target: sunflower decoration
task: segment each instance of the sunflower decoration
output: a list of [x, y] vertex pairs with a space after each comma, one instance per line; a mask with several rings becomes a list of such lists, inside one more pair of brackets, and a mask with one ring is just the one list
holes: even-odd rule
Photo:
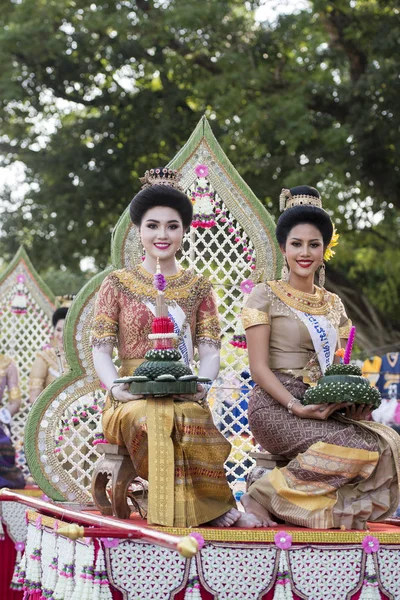
[[331, 240], [326, 249], [324, 255], [324, 259], [326, 262], [330, 260], [335, 254], [336, 253], [334, 249], [332, 248], [338, 245], [339, 236], [340, 237], [335, 227], [334, 227], [332, 236]]

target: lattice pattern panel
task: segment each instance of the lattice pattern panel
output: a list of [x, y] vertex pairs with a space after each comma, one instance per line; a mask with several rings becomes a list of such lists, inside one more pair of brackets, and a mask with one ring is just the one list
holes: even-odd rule
[[400, 598], [400, 550], [398, 546], [393, 546], [389, 548], [385, 548], [381, 547], [376, 555], [378, 563], [378, 568], [380, 575], [380, 580], [384, 589], [391, 594], [395, 599]]
[[121, 541], [117, 547], [106, 550], [107, 561], [109, 568], [110, 582], [120, 590], [125, 592], [127, 598], [145, 598], [149, 600], [168, 600], [171, 596], [172, 591], [180, 587], [185, 580], [186, 560], [176, 552], [163, 548], [139, 542]]
[[[342, 549], [325, 547], [308, 546], [289, 550], [290, 566], [294, 588], [306, 597], [315, 600], [344, 600], [353, 595], [360, 581], [362, 565], [362, 549], [358, 547]], [[340, 578], [333, 577], [340, 572]]]
[[[22, 399], [21, 410], [13, 417], [12, 438], [16, 451], [16, 461], [26, 477], [30, 474], [26, 462], [23, 448], [26, 419], [31, 407], [29, 400], [29, 389], [28, 385], [30, 370], [37, 351], [50, 342], [51, 328], [51, 316], [56, 307], [43, 293], [38, 282], [33, 277], [25, 262], [20, 260], [16, 266], [0, 284], [0, 301], [1, 313], [0, 344], [1, 352], [8, 355], [16, 362], [19, 372], [19, 384], [21, 389]], [[22, 291], [27, 301], [27, 314], [14, 314], [11, 310], [12, 301], [16, 293], [17, 277], [22, 274], [25, 278]], [[6, 391], [3, 401], [7, 402], [8, 396]]]

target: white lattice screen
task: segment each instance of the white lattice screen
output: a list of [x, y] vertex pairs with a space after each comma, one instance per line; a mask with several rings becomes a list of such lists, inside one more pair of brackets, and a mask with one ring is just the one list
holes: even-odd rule
[[[36, 279], [25, 260], [19, 260], [16, 264], [0, 283], [0, 301], [1, 313], [0, 336], [0, 352], [9, 356], [16, 362], [19, 372], [19, 381], [22, 397], [21, 410], [13, 417], [12, 438], [16, 451], [16, 461], [26, 477], [30, 474], [26, 462], [23, 448], [26, 419], [31, 407], [29, 400], [29, 392], [28, 385], [30, 370], [37, 351], [50, 342], [51, 324], [51, 317], [55, 307], [53, 303], [46, 295], [41, 288], [41, 281]], [[26, 278], [22, 288], [27, 300], [27, 314], [14, 314], [11, 310], [12, 300], [16, 293], [17, 276], [22, 275]], [[7, 390], [4, 397], [4, 403], [8, 399]]]

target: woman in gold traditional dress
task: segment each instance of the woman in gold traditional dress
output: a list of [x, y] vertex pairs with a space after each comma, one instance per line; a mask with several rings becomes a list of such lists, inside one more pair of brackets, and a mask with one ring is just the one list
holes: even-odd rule
[[60, 371], [60, 359], [64, 371], [67, 367], [64, 357], [63, 340], [63, 335], [65, 319], [68, 311], [68, 307], [60, 307], [53, 313], [52, 317], [53, 333], [50, 345], [45, 347], [37, 353], [31, 369], [29, 381], [29, 392], [30, 402], [33, 403], [43, 390], [51, 383], [62, 374]]
[[322, 208], [319, 193], [313, 187], [302, 186], [282, 191], [281, 200], [283, 213], [277, 223], [277, 239], [288, 267], [287, 278], [254, 286], [242, 314], [246, 332], [250, 366], [253, 379], [256, 383], [249, 405], [249, 422], [253, 435], [265, 450], [285, 457], [289, 460], [287, 467], [275, 469], [254, 482], [242, 500], [245, 510], [257, 516], [265, 526], [275, 525], [274, 516], [294, 524], [314, 528], [332, 528], [365, 529], [367, 521], [380, 521], [392, 515], [398, 504], [399, 437], [393, 430], [373, 422], [363, 421], [370, 413], [369, 408], [351, 406], [344, 404], [302, 405], [300, 401], [309, 385], [315, 383], [333, 361], [337, 349], [348, 337], [351, 323], [338, 296], [320, 287], [314, 286], [314, 276], [318, 268], [324, 273], [324, 255], [333, 235], [333, 227], [329, 216]]
[[97, 297], [92, 335], [93, 352], [95, 368], [102, 382], [110, 392], [103, 415], [103, 430], [107, 441], [127, 448], [139, 476], [149, 481], [148, 522], [168, 526], [190, 527], [210, 522], [214, 525], [254, 527], [261, 525], [255, 517], [239, 512], [225, 477], [224, 462], [230, 453], [230, 444], [216, 428], [206, 401], [207, 387], [199, 384], [197, 394], [154, 399], [131, 395], [128, 384], [113, 384], [118, 375], [112, 361], [113, 347], [117, 346], [121, 365], [119, 376], [131, 375], [152, 345], [149, 336], [155, 311], [156, 291], [152, 283], [158, 260], [167, 284], [164, 297], [178, 337], [178, 346], [186, 363], [192, 363], [194, 347], [197, 349], [200, 364], [198, 376], [215, 379], [219, 370], [220, 330], [216, 298], [209, 280], [190, 271], [181, 269], [174, 257], [190, 224], [193, 211], [192, 204], [179, 185], [179, 174], [169, 169], [158, 169], [146, 172], [143, 189], [133, 199], [130, 208], [131, 220], [138, 227], [146, 255], [141, 265], [112, 272], [103, 282]]

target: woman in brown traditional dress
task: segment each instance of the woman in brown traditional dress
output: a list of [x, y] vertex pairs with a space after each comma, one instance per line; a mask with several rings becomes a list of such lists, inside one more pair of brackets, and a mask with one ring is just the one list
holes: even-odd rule
[[249, 424], [255, 439], [267, 451], [285, 456], [289, 462], [284, 468], [276, 468], [253, 483], [242, 500], [246, 511], [257, 516], [265, 526], [275, 525], [274, 516], [297, 525], [313, 528], [332, 528], [365, 529], [367, 521], [380, 521], [392, 515], [398, 504], [399, 437], [393, 430], [377, 423], [365, 421], [371, 411], [362, 405], [358, 408], [344, 404], [302, 405], [301, 400], [308, 386], [314, 384], [333, 361], [336, 349], [348, 338], [351, 323], [338, 296], [323, 289], [313, 284], [317, 268], [324, 279], [324, 255], [332, 239], [333, 227], [328, 214], [322, 209], [320, 195], [316, 189], [305, 185], [282, 191], [281, 199], [283, 212], [277, 223], [276, 234], [288, 270], [287, 277], [255, 286], [242, 313], [248, 348], [251, 373], [256, 384], [249, 405]]
[[178, 346], [186, 363], [191, 364], [195, 347], [199, 358], [199, 376], [215, 379], [219, 370], [220, 330], [216, 298], [209, 280], [190, 271], [181, 269], [175, 258], [185, 232], [190, 226], [193, 210], [191, 200], [181, 191], [178, 172], [167, 169], [146, 171], [143, 188], [133, 199], [130, 208], [131, 219], [138, 228], [145, 253], [143, 264], [127, 269], [116, 270], [105, 278], [97, 297], [92, 335], [95, 368], [101, 380], [110, 392], [103, 415], [103, 430], [107, 441], [127, 448], [139, 476], [149, 481], [148, 522], [169, 526], [189, 527], [209, 522], [218, 526], [261, 526], [256, 517], [238, 511], [225, 476], [224, 463], [230, 453], [230, 444], [216, 428], [206, 401], [207, 387], [199, 384], [197, 394], [154, 399], [131, 395], [128, 384], [113, 384], [118, 375], [112, 361], [113, 347], [117, 346], [121, 365], [119, 376], [130, 376], [152, 346], [149, 336], [155, 311], [156, 291], [152, 283], [158, 260], [167, 284], [164, 297], [178, 337]]

